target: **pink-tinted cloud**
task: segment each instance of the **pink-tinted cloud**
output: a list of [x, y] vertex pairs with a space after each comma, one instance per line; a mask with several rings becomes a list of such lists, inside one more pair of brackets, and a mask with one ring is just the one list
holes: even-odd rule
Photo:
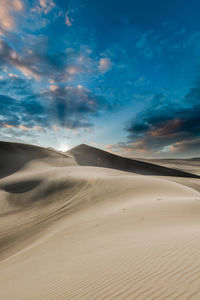
[[2, 126], [9, 129], [9, 128], [13, 128], [15, 126], [10, 124], [4, 123], [2, 123]]
[[18, 128], [22, 130], [22, 131], [26, 131], [30, 130], [30, 128], [26, 126], [22, 125], [18, 125]]
[[177, 142], [170, 146], [170, 152], [175, 153], [188, 153], [191, 157], [191, 155], [195, 155], [195, 154], [199, 155], [200, 143], [200, 139], [198, 136], [197, 138], [189, 140], [185, 140], [178, 142]]
[[72, 23], [70, 17], [69, 17], [67, 12], [65, 19], [65, 24], [69, 27], [73, 26], [72, 25]]
[[111, 69], [112, 65], [111, 60], [109, 58], [105, 57], [103, 59], [102, 57], [99, 61], [99, 68], [100, 72], [105, 73], [109, 70]]
[[158, 138], [164, 136], [172, 137], [176, 135], [177, 134], [177, 130], [182, 126], [183, 122], [183, 120], [176, 118], [177, 119], [170, 120], [162, 124], [161, 124], [160, 128], [158, 128], [150, 130], [148, 134], [152, 136], [152, 137], [156, 137]]
[[52, 11], [52, 9], [56, 6], [54, 2], [55, 1], [49, 0], [39, 0], [37, 4], [32, 9], [33, 12], [36, 12], [40, 14], [43, 13], [43, 14], [47, 14]]
[[53, 125], [52, 128], [54, 131], [59, 131], [59, 127], [57, 125]]
[[16, 14], [22, 12], [24, 8], [24, 6], [23, 1], [19, 0], [0, 0], [0, 26], [2, 30], [10, 31], [14, 29], [15, 29], [16, 25], [15, 18]]
[[0, 57], [4, 63], [6, 63], [13, 66], [20, 71], [28, 78], [33, 77], [37, 80], [41, 79], [40, 78], [40, 73], [36, 70], [35, 66], [31, 65], [30, 60], [31, 56], [28, 56], [24, 58], [8, 45], [4, 39], [0, 39]]
[[13, 128], [17, 128], [23, 131], [35, 130], [38, 131], [43, 132], [46, 130], [43, 127], [36, 125], [32, 127], [29, 127], [21, 124], [17, 125], [10, 124], [4, 123], [0, 124], [2, 125], [2, 127], [9, 129]]
[[40, 132], [44, 132], [45, 130], [43, 127], [36, 125], [33, 127], [33, 130], [40, 131]]

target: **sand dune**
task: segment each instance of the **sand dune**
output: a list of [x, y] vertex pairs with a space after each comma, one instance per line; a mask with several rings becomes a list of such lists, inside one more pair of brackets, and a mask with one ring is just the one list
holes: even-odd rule
[[119, 157], [98, 149], [82, 145], [64, 153], [33, 146], [1, 142], [0, 148], [0, 299], [104, 299], [200, 299], [200, 219], [200, 185], [197, 171], [194, 175], [191, 168], [184, 167], [184, 161], [177, 167], [170, 162], [151, 163]]
[[40, 164], [56, 166], [64, 166], [73, 165], [71, 158], [67, 157], [67, 155], [63, 153], [62, 154], [58, 152], [52, 150], [39, 147], [25, 144], [16, 143], [2, 142], [0, 140], [0, 178], [7, 176], [21, 169], [31, 162], [40, 161]]
[[200, 175], [200, 158], [193, 158], [191, 159], [158, 159], [144, 160], [147, 162], [151, 162], [151, 163], [160, 165], [171, 168], [175, 168], [181, 170], [185, 172], [188, 172], [193, 174]]
[[82, 144], [66, 152], [68, 154], [72, 154], [78, 165], [85, 166], [95, 166], [115, 169], [122, 170], [127, 172], [131, 172], [144, 175], [172, 176], [183, 177], [197, 178], [199, 177], [195, 174], [182, 170], [175, 165], [171, 168], [167, 166], [163, 166], [158, 164], [154, 164], [151, 162], [136, 160], [123, 157], [104, 151], [100, 149]]

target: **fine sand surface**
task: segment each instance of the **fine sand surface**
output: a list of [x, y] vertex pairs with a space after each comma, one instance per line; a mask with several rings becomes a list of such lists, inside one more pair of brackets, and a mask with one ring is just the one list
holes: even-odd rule
[[200, 299], [200, 181], [199, 176], [200, 160], [140, 161], [117, 156], [89, 146], [81, 145], [65, 153], [24, 144], [0, 142], [0, 299], [49, 299], [89, 299], [143, 299], [147, 300], [176, 299]]

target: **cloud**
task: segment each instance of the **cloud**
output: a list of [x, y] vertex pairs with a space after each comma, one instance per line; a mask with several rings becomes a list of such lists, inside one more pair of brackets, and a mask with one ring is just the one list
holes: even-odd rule
[[19, 54], [15, 49], [10, 46], [6, 40], [0, 38], [0, 62], [1, 66], [9, 67], [13, 67], [17, 70], [21, 72], [25, 77], [29, 78], [33, 78], [38, 81], [42, 80], [46, 80], [50, 78], [51, 82], [62, 82], [71, 81], [77, 76], [81, 74], [87, 74], [93, 72], [95, 63], [89, 56], [89, 53], [86, 53], [88, 49], [72, 50], [62, 51], [54, 49], [50, 41], [45, 37], [34, 38], [28, 35], [27, 40], [27, 47], [22, 48]]
[[18, 125], [18, 128], [24, 131], [28, 131], [29, 129], [29, 127], [22, 125]]
[[[16, 98], [7, 96], [0, 93], [0, 118], [2, 121], [1, 125], [5, 127], [3, 124], [7, 124], [14, 127], [23, 126], [28, 128], [32, 128], [35, 126], [48, 127], [49, 122], [47, 118], [45, 105], [38, 97], [38, 95], [31, 95], [23, 97]], [[23, 127], [20, 128], [23, 129]]]
[[102, 58], [99, 60], [99, 69], [102, 73], [106, 73], [111, 68], [112, 64], [110, 59], [106, 57]]
[[32, 80], [27, 79], [23, 79], [17, 75], [12, 73], [7, 74], [1, 77], [0, 80], [0, 85], [1, 93], [12, 95], [28, 95], [32, 92], [31, 81]]
[[172, 22], [162, 22], [157, 30], [151, 28], [147, 30], [142, 31], [138, 34], [137, 30], [135, 33], [137, 38], [136, 40], [135, 47], [140, 55], [144, 57], [149, 60], [154, 59], [158, 60], [158, 56], [162, 55], [166, 55], [166, 59], [169, 60], [173, 59], [172, 57], [181, 50], [181, 54], [183, 54], [185, 48], [189, 41], [186, 37], [185, 34], [186, 31], [184, 27], [177, 26]]
[[35, 1], [35, 2], [31, 8], [31, 12], [34, 12], [40, 15], [42, 14], [46, 15], [50, 13], [56, 6], [55, 2], [51, 0], [37, 0], [39, 1]]
[[24, 58], [17, 53], [14, 49], [12, 49], [6, 41], [2, 39], [0, 39], [0, 60], [2, 64], [9, 65], [14, 67], [22, 72], [25, 76], [29, 77], [33, 76], [34, 78], [38, 80], [39, 79], [40, 73], [33, 64], [36, 61], [33, 58], [32, 52], [30, 53]]
[[41, 8], [42, 11], [46, 14], [50, 12], [56, 5], [55, 5], [54, 1], [50, 0], [39, 0], [39, 4]]
[[0, 0], [0, 26], [1, 30], [4, 30], [9, 31], [14, 30], [16, 25], [15, 18], [16, 14], [17, 14], [23, 11], [24, 7], [23, 1], [19, 0]]
[[[128, 152], [134, 155], [138, 155], [142, 156], [147, 155], [151, 156], [171, 154], [183, 154], [187, 155], [193, 153], [194, 148], [197, 149], [197, 145], [199, 145], [200, 131], [200, 106], [199, 102], [200, 90], [198, 87], [191, 88], [182, 101], [177, 102], [169, 99], [162, 94], [154, 95], [147, 107], [143, 110], [133, 119], [128, 121], [124, 129], [127, 134], [127, 141], [119, 143], [113, 146], [119, 151]], [[190, 147], [191, 152], [188, 152]]]
[[66, 54], [56, 52], [57, 56], [53, 51], [51, 55], [47, 53], [46, 45], [39, 39], [39, 44], [33, 45], [40, 50], [26, 50], [26, 49], [19, 54], [4, 40], [0, 38], [0, 62], [6, 66], [10, 66], [14, 67], [18, 70], [25, 76], [28, 78], [33, 77], [37, 80], [48, 77], [51, 72], [53, 78], [57, 78], [58, 81], [64, 78], [67, 80], [67, 77], [74, 75], [81, 71], [80, 67], [72, 65], [68, 66], [66, 60]]
[[10, 124], [2, 123], [2, 126], [6, 128], [14, 128], [15, 126]]
[[53, 125], [52, 128], [54, 131], [59, 131], [59, 127], [57, 125]]
[[11, 75], [0, 81], [0, 87], [5, 87], [1, 90], [6, 92], [10, 89], [12, 91], [10, 95], [0, 94], [0, 126], [7, 129], [18, 128], [24, 131], [32, 130], [43, 131], [46, 129], [50, 129], [56, 131], [61, 127], [70, 129], [87, 128], [93, 126], [92, 119], [100, 115], [100, 113], [106, 110], [112, 109], [111, 105], [107, 103], [104, 97], [94, 94], [89, 90], [80, 85], [76, 87], [70, 86], [65, 86], [51, 85], [49, 89], [42, 90], [41, 93], [35, 93], [30, 82], [19, 77]]
[[81, 86], [74, 87], [70, 86], [65, 87], [53, 85], [47, 90], [43, 93], [43, 97], [49, 101], [51, 109], [54, 116], [58, 121], [61, 126], [71, 128], [89, 127], [92, 125], [90, 119], [91, 116], [98, 116], [100, 112], [107, 109], [111, 109], [110, 105], [106, 101], [102, 96], [95, 95], [89, 90]]
[[72, 25], [72, 20], [69, 15], [69, 12], [66, 12], [65, 19], [65, 24], [69, 27], [73, 26]]
[[190, 156], [195, 156], [195, 155], [199, 156], [200, 142], [200, 137], [197, 137], [197, 138], [190, 140], [185, 140], [178, 142], [174, 143], [170, 148], [170, 152], [174, 153], [172, 154], [189, 153]]

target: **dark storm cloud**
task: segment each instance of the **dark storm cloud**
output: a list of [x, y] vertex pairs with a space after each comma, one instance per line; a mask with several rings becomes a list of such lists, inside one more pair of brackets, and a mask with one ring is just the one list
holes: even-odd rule
[[164, 139], [181, 137], [194, 136], [199, 135], [200, 123], [199, 117], [200, 113], [200, 105], [195, 103], [184, 102], [184, 107], [168, 104], [166, 105], [154, 106], [150, 109], [145, 110], [139, 117], [138, 115], [138, 120], [129, 122], [125, 129], [128, 133], [130, 139], [135, 137], [139, 135], [146, 136], [144, 135], [154, 136], [158, 138], [164, 138]]
[[184, 140], [180, 142], [174, 143], [170, 150], [174, 153], [189, 153], [191, 157], [192, 156], [199, 156], [200, 142], [200, 137], [197, 137], [197, 138], [189, 140]]
[[188, 94], [186, 95], [185, 100], [187, 103], [191, 105], [192, 104], [199, 104], [200, 100], [200, 82], [198, 82], [196, 86], [196, 87], [191, 88]]
[[[128, 139], [127, 143], [119, 143], [119, 147], [123, 149], [129, 148], [139, 152], [144, 151], [148, 152], [159, 151], [165, 151], [167, 146], [169, 151], [175, 151], [186, 152], [191, 146], [191, 151], [196, 144], [199, 145], [200, 129], [200, 106], [199, 102], [200, 98], [200, 89], [196, 87], [190, 89], [189, 93], [184, 98], [181, 104], [180, 103], [172, 102], [167, 99], [161, 94], [157, 95], [152, 99], [151, 106], [138, 114], [137, 118], [128, 122], [125, 127], [125, 130], [128, 134]], [[198, 143], [195, 143], [197, 139]]]

